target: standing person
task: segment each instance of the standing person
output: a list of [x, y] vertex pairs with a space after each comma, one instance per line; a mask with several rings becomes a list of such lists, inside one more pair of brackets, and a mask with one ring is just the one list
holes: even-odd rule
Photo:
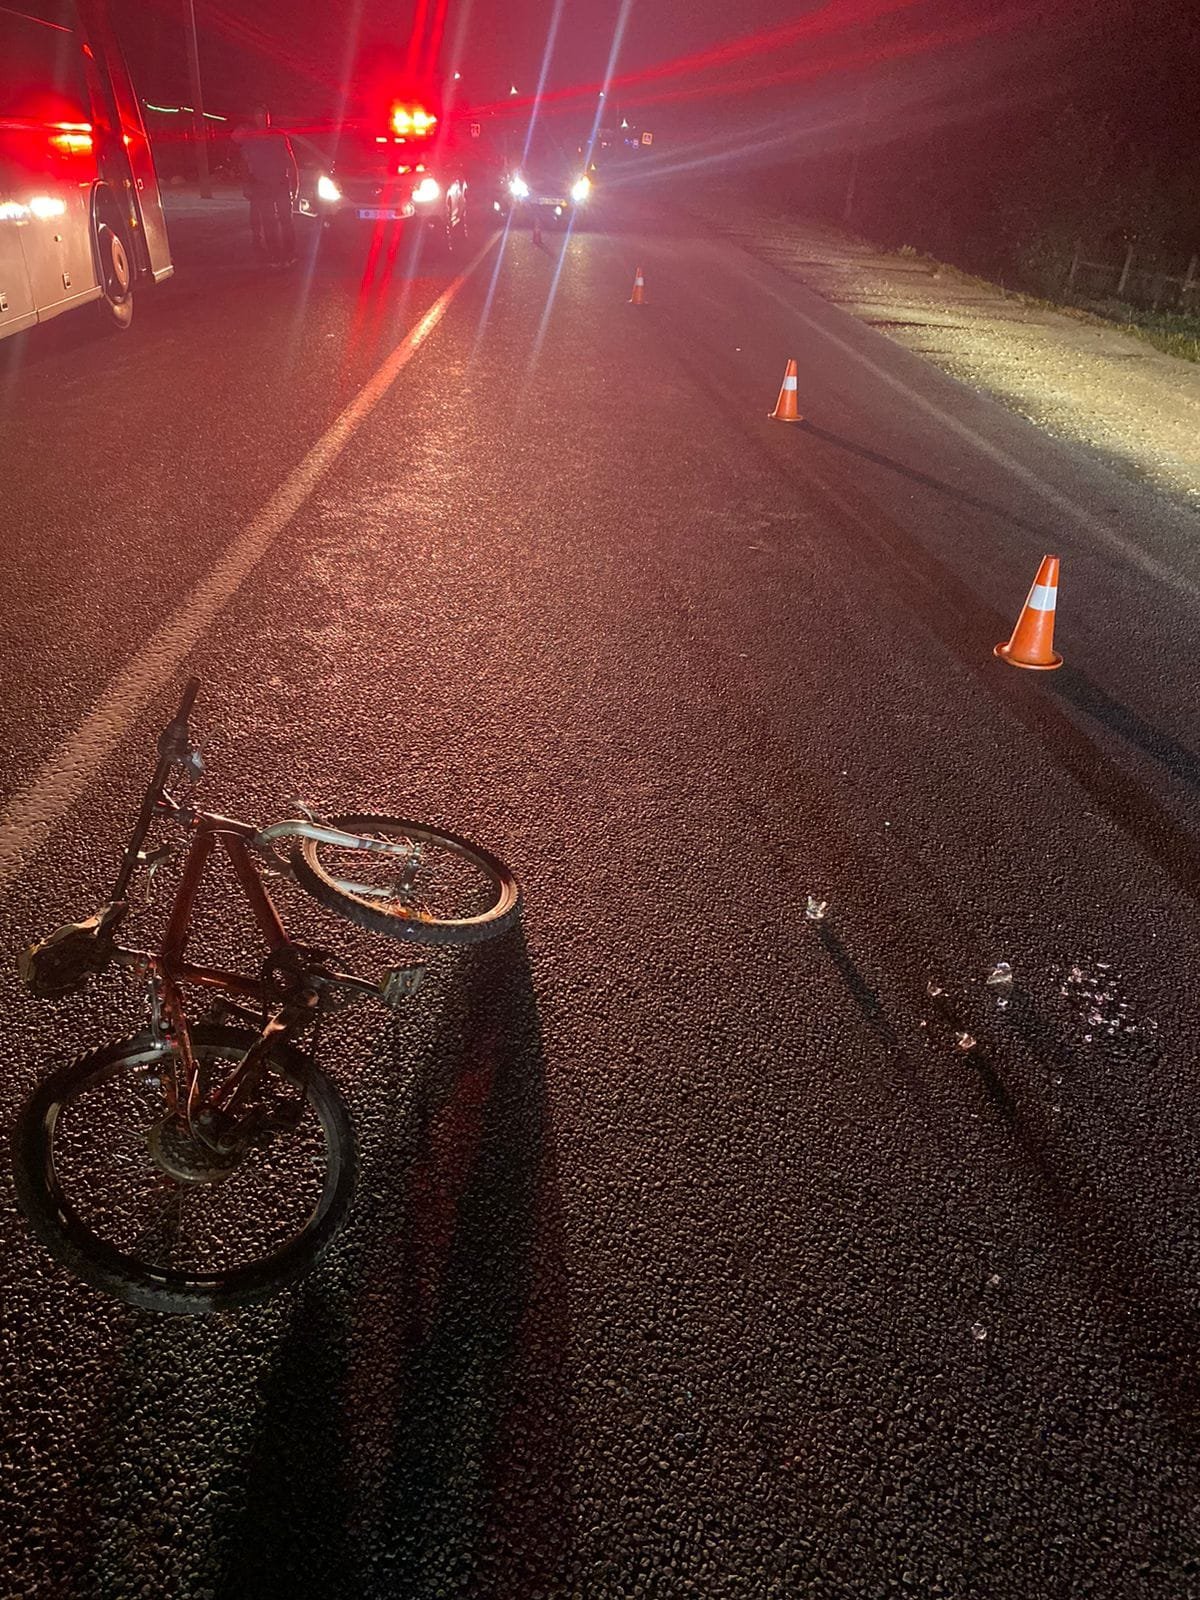
[[261, 210], [258, 204], [255, 186], [249, 177], [245, 176], [242, 193], [249, 203], [250, 213], [250, 227], [252, 246], [255, 256], [261, 260], [266, 257], [266, 246], [263, 231], [263, 219]]
[[298, 169], [290, 139], [272, 125], [270, 112], [266, 104], [255, 107], [253, 127], [235, 130], [233, 137], [239, 148], [247, 176], [246, 192], [250, 200], [252, 236], [261, 237], [268, 260], [280, 265], [290, 265], [297, 257], [292, 211], [294, 199], [298, 189]]

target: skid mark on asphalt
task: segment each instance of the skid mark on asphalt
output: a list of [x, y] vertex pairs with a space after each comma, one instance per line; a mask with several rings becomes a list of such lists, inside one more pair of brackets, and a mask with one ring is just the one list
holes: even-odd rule
[[229, 547], [224, 554], [132, 661], [110, 681], [94, 710], [10, 803], [0, 820], [0, 890], [7, 886], [97, 775], [135, 717], [161, 689], [303, 505], [360, 426], [443, 319], [448, 308], [496, 242], [492, 238], [423, 315]]

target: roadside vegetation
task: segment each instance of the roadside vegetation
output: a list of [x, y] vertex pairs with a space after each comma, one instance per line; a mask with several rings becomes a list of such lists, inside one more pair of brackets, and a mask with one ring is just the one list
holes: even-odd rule
[[1152, 311], [1113, 299], [1093, 300], [1082, 297], [1046, 296], [1025, 292], [980, 275], [967, 272], [950, 263], [940, 261], [908, 244], [899, 246], [897, 254], [906, 259], [916, 261], [929, 270], [931, 278], [952, 274], [958, 282], [974, 283], [991, 288], [999, 287], [1022, 305], [1049, 310], [1088, 321], [1118, 327], [1172, 356], [1193, 362], [1200, 362], [1200, 315]]
[[1142, 312], [1130, 307], [1134, 316], [1121, 324], [1142, 339], [1171, 355], [1195, 362], [1200, 361], [1200, 315], [1189, 316]]
[[[913, 12], [874, 25], [871, 76], [862, 83], [859, 108], [840, 124], [836, 138], [763, 176], [776, 200], [836, 222], [888, 248], [910, 247], [995, 285], [1113, 323], [1173, 356], [1200, 360], [1200, 212], [1195, 199], [1200, 143], [1192, 64], [1200, 60], [1200, 6], [1158, 0], [1024, 0], [1010, 27], [988, 34], [975, 53], [941, 61], [935, 78], [911, 33]], [[956, 16], [956, 0], [936, 0], [941, 18]], [[1012, 10], [1008, 0], [998, 0], [997, 18]], [[962, 16], [978, 12], [961, 0]]]

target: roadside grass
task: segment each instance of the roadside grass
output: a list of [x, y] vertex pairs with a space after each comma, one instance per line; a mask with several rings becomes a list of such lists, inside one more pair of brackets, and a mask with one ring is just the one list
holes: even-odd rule
[[[1115, 299], [1074, 301], [1066, 298], [1049, 298], [971, 273], [927, 253], [910, 244], [884, 245], [847, 227], [835, 225], [834, 230], [863, 250], [880, 257], [894, 256], [927, 271], [932, 280], [953, 280], [959, 284], [999, 292], [1005, 299], [1033, 310], [1052, 312], [1092, 325], [1106, 327], [1135, 336], [1170, 356], [1200, 364], [1200, 315], [1152, 311]], [[785, 223], [797, 220], [797, 213], [777, 206], [765, 208], [772, 219]]]
[[1194, 362], [1200, 362], [1200, 316], [1193, 315], [1152, 313], [1130, 308], [1134, 314], [1129, 321], [1122, 319], [1118, 325], [1170, 355]]

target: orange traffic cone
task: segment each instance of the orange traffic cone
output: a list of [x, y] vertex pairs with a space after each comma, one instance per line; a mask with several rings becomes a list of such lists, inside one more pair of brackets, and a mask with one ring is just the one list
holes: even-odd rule
[[803, 420], [799, 412], [797, 402], [797, 362], [792, 359], [787, 362], [785, 374], [775, 410], [769, 414], [771, 419], [789, 422], [799, 422]]
[[1035, 580], [1010, 639], [995, 646], [994, 654], [1014, 666], [1036, 670], [1052, 670], [1063, 666], [1063, 657], [1053, 650], [1053, 634], [1060, 561], [1057, 556], [1047, 555], [1042, 560]]
[[636, 270], [634, 283], [630, 303], [634, 305], [641, 305], [645, 303], [645, 283], [642, 267], [638, 266]]

